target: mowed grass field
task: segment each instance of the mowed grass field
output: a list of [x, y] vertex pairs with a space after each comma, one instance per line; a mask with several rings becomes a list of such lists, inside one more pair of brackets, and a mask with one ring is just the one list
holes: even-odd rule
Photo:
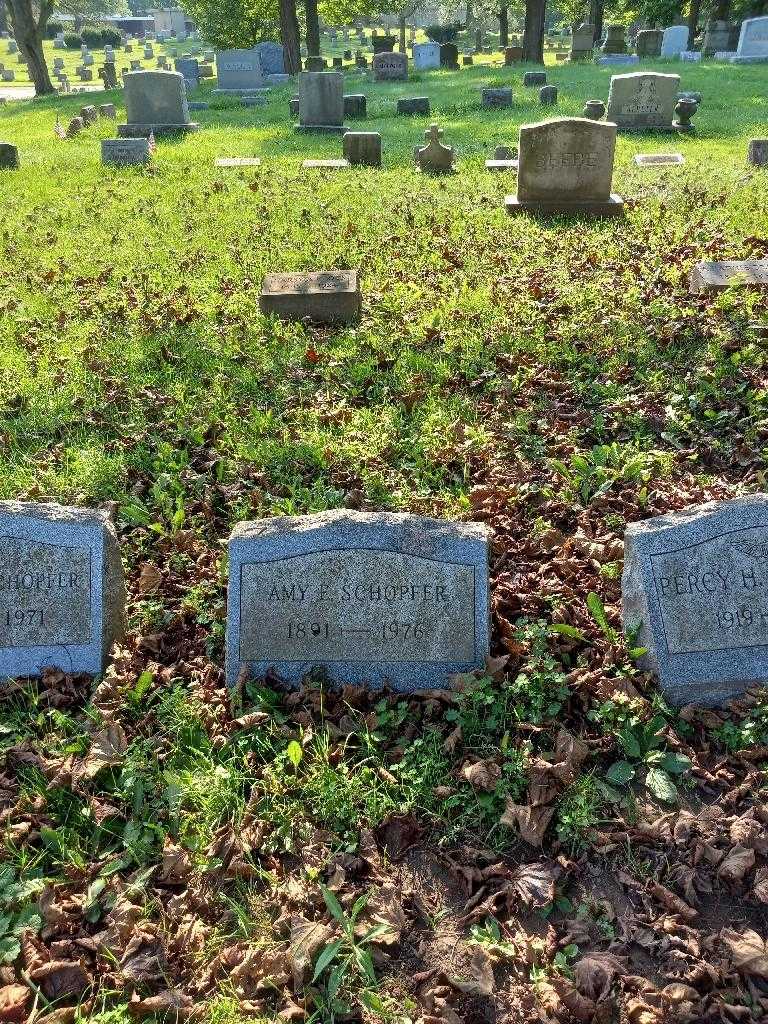
[[[122, 102], [120, 92], [0, 105], [0, 138], [18, 144], [23, 168], [0, 175], [0, 497], [94, 505], [111, 510], [121, 541], [129, 592], [129, 630], [102, 682], [50, 674], [41, 682], [6, 682], [0, 694], [0, 883], [9, 912], [0, 978], [31, 1020], [125, 1021], [198, 1017], [222, 1024], [249, 1019], [532, 1022], [539, 1020], [714, 1020], [725, 1003], [751, 1022], [768, 1012], [764, 980], [738, 944], [766, 934], [763, 847], [749, 824], [762, 821], [768, 704], [761, 693], [722, 713], [670, 708], [620, 635], [620, 576], [626, 523], [710, 499], [766, 489], [768, 310], [759, 292], [690, 297], [686, 277], [697, 260], [768, 256], [768, 173], [747, 166], [747, 142], [768, 129], [768, 68], [648, 62], [704, 96], [693, 135], [620, 135], [613, 187], [627, 202], [624, 221], [508, 218], [503, 206], [516, 178], [483, 169], [497, 144], [515, 145], [520, 124], [581, 112], [586, 99], [607, 97], [612, 68], [547, 64], [559, 105], [544, 110], [521, 82], [526, 67], [482, 66], [414, 75], [408, 83], [376, 84], [350, 71], [344, 91], [368, 95], [368, 118], [350, 127], [382, 132], [382, 170], [301, 171], [303, 158], [340, 156], [340, 138], [294, 133], [287, 107], [293, 88], [272, 89], [267, 106], [247, 109], [198, 89], [200, 132], [159, 143], [150, 169], [103, 169], [98, 142], [117, 130], [106, 120], [63, 142], [52, 131], [92, 101]], [[227, 532], [237, 520], [339, 507], [404, 511], [485, 522], [492, 532], [493, 656], [487, 671], [420, 698], [331, 688], [320, 677], [288, 695], [272, 680], [248, 683], [230, 701], [222, 682]], [[259, 313], [259, 285], [265, 272], [357, 267], [365, 296], [360, 324], [337, 328], [279, 323]], [[457, 173], [439, 179], [414, 172], [411, 151], [433, 119], [458, 153]], [[482, 86], [512, 84], [512, 110], [482, 111]], [[639, 170], [635, 153], [682, 152], [682, 168]], [[398, 118], [396, 98], [429, 95], [433, 118]], [[215, 169], [216, 156], [259, 155], [260, 169]]]

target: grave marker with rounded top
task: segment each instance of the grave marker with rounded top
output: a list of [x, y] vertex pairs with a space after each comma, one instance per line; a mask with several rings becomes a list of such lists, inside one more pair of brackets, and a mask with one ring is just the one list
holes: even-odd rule
[[298, 683], [312, 669], [324, 669], [333, 681], [391, 686], [404, 691], [448, 686], [451, 675], [483, 667], [489, 648], [488, 536], [485, 526], [450, 522], [402, 514], [338, 511], [298, 517], [281, 517], [238, 525], [230, 537], [226, 680], [233, 685], [242, 674], [260, 677], [271, 671], [290, 683]]
[[375, 81], [406, 81], [408, 77], [408, 57], [404, 54], [393, 52], [379, 52], [373, 57], [372, 66]]
[[679, 57], [682, 51], [687, 50], [689, 31], [687, 25], [676, 25], [664, 29], [660, 53], [661, 58], [670, 58]]
[[518, 190], [516, 195], [508, 196], [505, 203], [508, 214], [537, 213], [543, 214], [572, 213], [592, 217], [623, 216], [623, 200], [611, 191], [616, 135], [616, 124], [580, 118], [563, 118], [520, 127], [519, 138]]
[[625, 563], [622, 584], [624, 630], [638, 630], [634, 643], [647, 649], [640, 666], [656, 674], [671, 703], [721, 706], [753, 684], [764, 684], [768, 676], [768, 494], [758, 494], [726, 501], [714, 502], [628, 526], [625, 536]]
[[0, 503], [0, 677], [38, 676], [49, 666], [68, 672], [98, 674], [103, 672], [112, 643], [122, 635], [124, 628], [125, 598], [124, 579], [116, 535], [105, 512], [56, 505], [6, 501]]

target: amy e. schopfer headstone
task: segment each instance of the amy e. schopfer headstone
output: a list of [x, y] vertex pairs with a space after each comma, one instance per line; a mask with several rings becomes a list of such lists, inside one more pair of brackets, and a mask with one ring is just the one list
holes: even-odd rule
[[625, 535], [625, 565], [622, 583], [624, 630], [639, 630], [635, 643], [648, 649], [640, 666], [655, 673], [669, 699], [676, 704], [722, 705], [751, 685], [768, 681], [768, 494], [759, 494], [727, 501], [713, 502], [629, 526]]
[[403, 691], [447, 685], [450, 675], [482, 667], [489, 648], [488, 538], [484, 527], [400, 514], [335, 511], [300, 517], [285, 517], [239, 524], [230, 537], [227, 639], [227, 681], [234, 684], [242, 672], [258, 677], [270, 671], [295, 684], [314, 668], [324, 668], [333, 681], [381, 685], [387, 683]]
[[0, 677], [39, 676], [46, 667], [54, 667], [69, 672], [101, 673], [113, 641], [123, 635], [125, 599], [123, 574], [116, 535], [105, 513], [56, 505], [0, 501]]

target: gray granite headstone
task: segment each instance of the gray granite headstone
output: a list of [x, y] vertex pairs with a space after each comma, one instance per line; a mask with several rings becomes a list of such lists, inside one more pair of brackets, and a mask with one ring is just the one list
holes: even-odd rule
[[39, 676], [46, 667], [56, 667], [68, 672], [100, 673], [104, 668], [112, 642], [123, 634], [124, 624], [125, 590], [117, 538], [106, 514], [96, 510], [69, 508], [58, 505], [0, 501], [0, 677]]
[[689, 274], [689, 290], [693, 293], [715, 292], [734, 287], [768, 288], [768, 259], [745, 260], [700, 261]]
[[146, 136], [151, 132], [157, 135], [198, 130], [199, 125], [190, 121], [188, 104], [183, 76], [177, 72], [156, 70], [125, 73], [124, 86], [127, 124], [118, 126], [118, 134], [122, 137]]
[[398, 52], [380, 52], [375, 55], [372, 62], [374, 81], [405, 81], [408, 77], [408, 59], [406, 55]]
[[428, 42], [414, 45], [412, 50], [414, 67], [416, 71], [440, 68], [440, 44], [433, 42]]
[[403, 691], [447, 686], [450, 675], [482, 667], [489, 648], [488, 538], [485, 527], [400, 514], [335, 511], [300, 517], [286, 517], [239, 524], [230, 536], [227, 641], [227, 681], [234, 684], [243, 670], [254, 677], [273, 671], [288, 682], [297, 683], [313, 668], [324, 668], [333, 681], [390, 685]]
[[285, 74], [284, 57], [283, 45], [275, 42], [266, 41], [258, 44], [255, 49], [258, 55], [262, 71], [265, 76], [276, 74], [281, 75]]
[[148, 138], [118, 138], [116, 139], [102, 139], [101, 144], [101, 161], [104, 166], [117, 166], [146, 165], [150, 163], [151, 156]]
[[675, 74], [666, 74], [651, 72], [641, 72], [612, 76], [610, 86], [606, 119], [623, 129], [671, 128], [680, 85], [680, 77]]
[[0, 169], [18, 169], [20, 165], [18, 150], [16, 146], [8, 142], [0, 141]]
[[256, 50], [231, 49], [218, 52], [216, 56], [217, 84], [217, 91], [224, 92], [246, 92], [260, 89], [264, 87], [262, 67], [259, 54]]
[[629, 631], [640, 627], [636, 643], [648, 649], [640, 665], [656, 674], [667, 696], [675, 704], [693, 703], [705, 706], [718, 706], [744, 691], [749, 685], [768, 681], [768, 494], [759, 494], [727, 501], [714, 502], [628, 526], [625, 538], [625, 565], [622, 583], [624, 628]]
[[346, 129], [343, 124], [344, 110], [343, 88], [344, 84], [344, 75], [336, 72], [301, 72], [298, 77], [299, 107], [299, 123], [296, 128], [301, 131], [320, 131], [343, 134]]

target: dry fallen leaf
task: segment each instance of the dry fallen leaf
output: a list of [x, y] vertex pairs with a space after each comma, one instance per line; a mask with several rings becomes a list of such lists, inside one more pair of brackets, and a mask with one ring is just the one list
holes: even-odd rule
[[15, 1024], [26, 1020], [27, 1010], [27, 1004], [31, 996], [31, 991], [27, 986], [18, 984], [10, 984], [0, 987], [0, 1021], [4, 1024]]
[[742, 933], [729, 929], [723, 929], [720, 933], [721, 940], [728, 949], [735, 969], [744, 975], [768, 979], [768, 951], [765, 940], [755, 931], [751, 929], [747, 929]]

